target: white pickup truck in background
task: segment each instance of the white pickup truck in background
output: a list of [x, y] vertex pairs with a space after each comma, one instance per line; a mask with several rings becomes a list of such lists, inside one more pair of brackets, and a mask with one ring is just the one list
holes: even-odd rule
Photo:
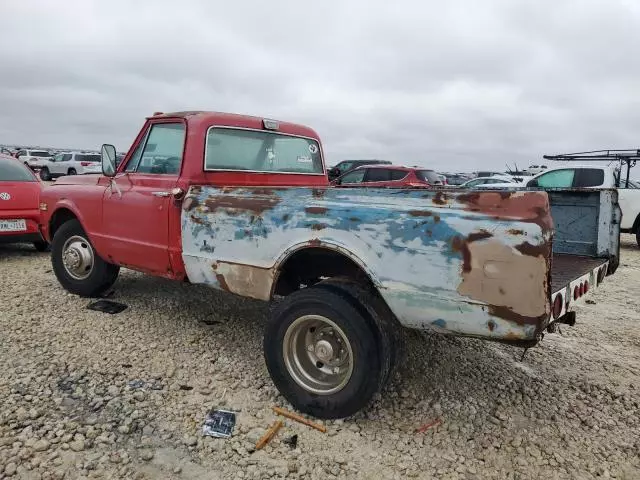
[[580, 188], [593, 189], [618, 188], [618, 202], [622, 212], [621, 232], [635, 234], [640, 247], [640, 190], [637, 183], [630, 181], [627, 187], [625, 178], [621, 178], [621, 170], [613, 166], [589, 165], [580, 165], [570, 164], [547, 169], [532, 177], [526, 178], [518, 184], [510, 183], [479, 185], [475, 187], [479, 189], [522, 188], [538, 188], [542, 189], [559, 188]]

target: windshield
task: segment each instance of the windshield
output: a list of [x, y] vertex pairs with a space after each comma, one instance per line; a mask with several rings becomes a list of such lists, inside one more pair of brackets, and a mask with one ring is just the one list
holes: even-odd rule
[[416, 176], [421, 180], [433, 184], [442, 183], [439, 175], [431, 170], [416, 170]]
[[17, 182], [31, 182], [36, 181], [35, 177], [31, 174], [30, 170], [21, 163], [14, 160], [9, 160], [0, 158], [0, 181]]
[[31, 156], [42, 157], [52, 157], [52, 154], [46, 151], [31, 151]]

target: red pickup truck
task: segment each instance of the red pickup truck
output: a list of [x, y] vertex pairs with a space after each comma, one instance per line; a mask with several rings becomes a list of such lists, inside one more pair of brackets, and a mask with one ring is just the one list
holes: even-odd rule
[[531, 346], [558, 323], [574, 323], [573, 307], [615, 270], [618, 262], [619, 214], [615, 190], [541, 192], [537, 191], [448, 191], [423, 189], [329, 188], [321, 141], [312, 128], [261, 118], [209, 112], [182, 112], [149, 116], [123, 161], [117, 166], [114, 146], [102, 146], [102, 174], [62, 177], [42, 192], [43, 232], [52, 242], [52, 262], [55, 275], [66, 290], [82, 296], [97, 296], [114, 284], [121, 266], [181, 281], [206, 284], [229, 293], [277, 303], [265, 327], [264, 352], [269, 373], [279, 390], [298, 409], [322, 418], [346, 417], [362, 408], [387, 381], [401, 351], [401, 326], [469, 336]]

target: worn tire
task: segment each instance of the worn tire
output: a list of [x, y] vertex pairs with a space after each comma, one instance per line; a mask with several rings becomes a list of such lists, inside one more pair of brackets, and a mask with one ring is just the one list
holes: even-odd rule
[[44, 241], [37, 241], [32, 243], [35, 249], [39, 252], [45, 252], [49, 250], [50, 249], [50, 245], [48, 242]]
[[335, 277], [320, 282], [316, 285], [321, 288], [326, 288], [344, 292], [351, 298], [353, 306], [360, 310], [361, 314], [372, 322], [376, 331], [379, 335], [379, 341], [383, 353], [382, 358], [389, 360], [383, 367], [384, 376], [383, 381], [383, 387], [390, 380], [397, 365], [401, 363], [404, 353], [404, 338], [401, 326], [385, 302], [372, 287], [367, 286], [347, 278]]
[[39, 175], [41, 180], [46, 181], [50, 181], [52, 177], [47, 167], [42, 167], [44, 168], [40, 169]]
[[[379, 340], [380, 336], [373, 323], [363, 315], [362, 310], [355, 307], [352, 298], [344, 292], [315, 286], [297, 291], [288, 296], [276, 306], [266, 326], [263, 345], [266, 364], [271, 377], [279, 391], [296, 409], [319, 418], [328, 419], [347, 417], [357, 412], [367, 405], [375, 394], [382, 386], [385, 378], [384, 365], [388, 363]], [[298, 384], [288, 370], [285, 362], [284, 345], [285, 336], [288, 329], [295, 321], [306, 315], [319, 315], [332, 321], [341, 329], [350, 344], [353, 355], [353, 370], [347, 383], [338, 391], [328, 394], [314, 393]]]
[[640, 247], [640, 227], [636, 232], [636, 240], [639, 247]]
[[76, 169], [72, 168], [71, 167], [68, 171], [68, 175], [76, 175], [77, 173]]
[[[53, 270], [60, 284], [68, 291], [75, 294], [86, 297], [90, 297], [97, 296], [109, 289], [116, 281], [119, 271], [119, 267], [103, 260], [95, 251], [81, 225], [79, 221], [74, 219], [66, 222], [57, 230], [53, 239], [51, 246], [52, 251], [51, 258]], [[85, 279], [79, 280], [72, 277], [67, 271], [62, 261], [63, 248], [66, 241], [73, 236], [82, 237], [93, 252], [93, 266], [90, 273]]]

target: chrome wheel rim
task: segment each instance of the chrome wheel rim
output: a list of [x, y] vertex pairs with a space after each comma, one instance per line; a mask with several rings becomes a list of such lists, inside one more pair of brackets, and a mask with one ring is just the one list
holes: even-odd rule
[[94, 255], [92, 247], [86, 239], [80, 236], [72, 236], [64, 243], [62, 251], [62, 259], [65, 270], [71, 277], [77, 280], [84, 280], [90, 275], [94, 264]]
[[284, 336], [283, 353], [285, 364], [288, 372], [297, 384], [309, 392], [321, 395], [327, 395], [335, 393], [343, 389], [350, 379], [353, 372], [353, 354], [351, 345], [345, 333], [336, 323], [325, 317], [317, 315], [306, 315], [295, 320], [288, 328]]

